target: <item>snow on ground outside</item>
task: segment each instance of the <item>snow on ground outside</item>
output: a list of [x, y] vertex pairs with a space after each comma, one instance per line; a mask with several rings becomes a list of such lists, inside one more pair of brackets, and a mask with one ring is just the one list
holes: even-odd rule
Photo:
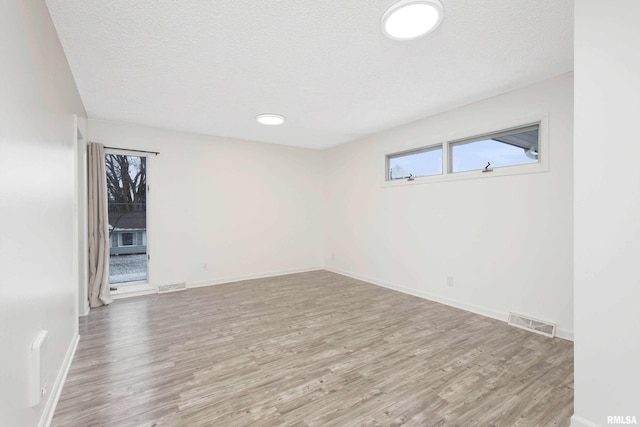
[[114, 284], [127, 285], [127, 282], [146, 282], [147, 278], [147, 254], [131, 254], [129, 255], [113, 255], [110, 257], [109, 276], [109, 283]]

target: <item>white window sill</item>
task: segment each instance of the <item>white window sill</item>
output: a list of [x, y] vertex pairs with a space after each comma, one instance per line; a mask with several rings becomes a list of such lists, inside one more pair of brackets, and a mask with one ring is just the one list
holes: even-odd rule
[[470, 171], [420, 177], [416, 177], [411, 182], [406, 179], [401, 179], [390, 181], [384, 181], [381, 187], [385, 188], [412, 185], [432, 184], [435, 183], [474, 179], [485, 179], [495, 177], [509, 176], [527, 174], [549, 172], [548, 165], [540, 163], [534, 164], [513, 166], [496, 168], [489, 172], [483, 172], [479, 170]]

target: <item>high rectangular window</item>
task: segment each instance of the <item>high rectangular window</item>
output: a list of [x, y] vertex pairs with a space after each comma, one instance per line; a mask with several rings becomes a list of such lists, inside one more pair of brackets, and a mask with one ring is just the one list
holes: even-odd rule
[[442, 174], [442, 145], [400, 153], [392, 154], [387, 156], [387, 179], [388, 181], [436, 175]]
[[449, 156], [450, 162], [449, 171], [454, 173], [488, 168], [491, 169], [500, 167], [539, 163], [539, 123], [528, 126], [456, 141], [449, 143]]

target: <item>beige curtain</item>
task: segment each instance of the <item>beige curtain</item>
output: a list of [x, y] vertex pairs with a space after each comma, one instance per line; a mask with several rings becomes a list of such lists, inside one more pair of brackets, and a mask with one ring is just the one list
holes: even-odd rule
[[88, 292], [90, 308], [109, 304], [113, 301], [110, 296], [108, 279], [109, 263], [109, 245], [108, 224], [107, 193], [104, 145], [97, 143], [89, 143], [88, 148], [88, 219], [89, 275]]

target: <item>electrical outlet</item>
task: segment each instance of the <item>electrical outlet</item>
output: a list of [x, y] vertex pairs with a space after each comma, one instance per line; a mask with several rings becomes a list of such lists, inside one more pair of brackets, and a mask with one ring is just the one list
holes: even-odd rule
[[335, 253], [332, 252], [331, 255], [331, 260], [334, 261], [335, 259]]
[[203, 266], [203, 271], [208, 271], [208, 263], [204, 263]]
[[447, 286], [452, 287], [454, 286], [454, 278], [451, 276], [447, 276]]

